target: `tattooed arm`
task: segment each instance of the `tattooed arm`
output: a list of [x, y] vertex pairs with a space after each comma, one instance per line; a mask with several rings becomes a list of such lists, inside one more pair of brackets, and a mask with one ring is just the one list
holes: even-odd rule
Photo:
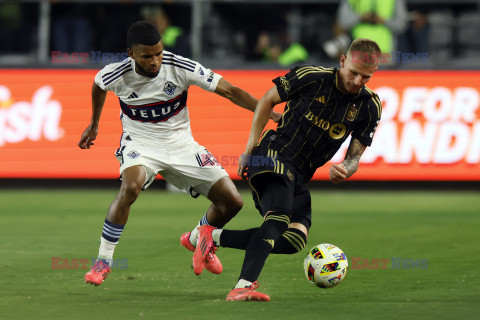
[[338, 183], [353, 175], [357, 170], [359, 166], [359, 160], [366, 148], [358, 139], [352, 138], [345, 157], [344, 161], [340, 164], [333, 164], [330, 168], [330, 180], [334, 183]]
[[352, 139], [349, 146], [344, 160], [342, 163], [347, 171], [347, 175], [346, 178], [348, 178], [354, 174], [357, 170], [359, 166], [359, 163], [360, 159], [366, 148], [366, 146], [362, 144], [358, 139], [352, 138]]

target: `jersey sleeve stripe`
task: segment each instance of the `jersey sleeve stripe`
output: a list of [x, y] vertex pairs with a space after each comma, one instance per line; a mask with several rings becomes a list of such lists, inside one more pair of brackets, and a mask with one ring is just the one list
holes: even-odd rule
[[127, 62], [120, 63], [122, 64], [118, 66], [112, 71], [104, 74], [104, 76], [107, 76], [115, 72], [129, 64], [130, 64], [130, 61], [125, 61]]
[[176, 61], [181, 62], [192, 67], [195, 67], [196, 65], [196, 63], [192, 61], [184, 60], [186, 59], [181, 59], [176, 56], [172, 54], [164, 54], [164, 59], [172, 59]]
[[168, 56], [164, 56], [164, 59], [168, 59], [173, 60], [184, 63], [193, 67], [197, 65], [196, 64], [195, 62], [183, 59], [181, 59], [175, 56], [171, 56], [167, 55]]
[[297, 78], [300, 79], [308, 74], [315, 73], [334, 73], [331, 71], [320, 71], [314, 70], [316, 71], [309, 71], [302, 73], [302, 75]]
[[195, 69], [196, 65], [194, 64], [192, 65], [180, 60], [168, 58], [165, 58], [161, 61], [170, 62], [171, 62], [179, 64], [184, 66], [187, 67]]
[[104, 75], [102, 78], [103, 81], [106, 82], [110, 80], [111, 78], [115, 77], [119, 74], [125, 70], [132, 67], [130, 66], [132, 65], [128, 64], [117, 70], [113, 73], [109, 74], [108, 76]]
[[308, 71], [317, 70], [315, 67], [305, 67], [300, 69], [296, 72], [297, 77], [298, 76], [300, 76], [304, 73]]
[[316, 67], [305, 67], [300, 69], [299, 69], [296, 73], [299, 78], [299, 79], [304, 75], [310, 72], [319, 72], [332, 73], [333, 71], [334, 70], [330, 68]]
[[174, 60], [184, 63], [191, 66], [192, 67], [196, 67], [196, 63], [194, 62], [182, 59], [178, 59], [180, 58], [174, 56]]
[[105, 81], [116, 73], [119, 72], [120, 72], [126, 68], [130, 65], [130, 62], [123, 64], [115, 69], [115, 70], [105, 74], [102, 76], [102, 80]]
[[120, 78], [126, 73], [133, 70], [131, 67], [118, 74], [119, 75], [117, 75], [113, 78], [104, 83], [105, 87], [106, 86], [114, 82]]
[[367, 87], [365, 85], [365, 89], [370, 93], [372, 101], [373, 101], [377, 108], [378, 116], [379, 117], [381, 116], [382, 110], [382, 105], [380, 99], [379, 99], [377, 94]]
[[379, 117], [380, 117], [382, 108], [381, 105], [375, 96], [376, 95], [372, 95], [372, 96], [371, 100], [373, 101], [377, 108], [377, 112]]
[[194, 69], [186, 67], [182, 65], [178, 64], [174, 62], [169, 62], [165, 61], [167, 62], [162, 62], [162, 64], [168, 65], [172, 65], [176, 67], [184, 69], [189, 71], [194, 72]]
[[314, 69], [314, 70], [325, 71], [333, 71], [333, 68], [327, 68], [319, 66], [305, 66], [307, 67], [303, 67], [297, 70], [297, 73], [307, 70]]
[[380, 100], [379, 99], [377, 95], [375, 95], [374, 98], [377, 102], [378, 117], [380, 117], [382, 112], [382, 105]]
[[371, 99], [374, 103], [377, 108], [377, 113], [380, 117], [381, 111], [381, 107], [379, 107], [379, 105], [377, 101], [376, 101], [374, 97], [371, 98]]
[[333, 72], [333, 68], [327, 68], [320, 66], [315, 67], [317, 68], [324, 71], [329, 72]]

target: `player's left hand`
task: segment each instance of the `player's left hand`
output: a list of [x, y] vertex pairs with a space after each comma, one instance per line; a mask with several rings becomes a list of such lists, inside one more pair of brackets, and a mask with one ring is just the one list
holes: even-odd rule
[[330, 180], [334, 183], [338, 183], [346, 179], [347, 177], [348, 172], [344, 165], [342, 164], [334, 164], [330, 167], [329, 174]]
[[272, 110], [270, 114], [270, 119], [274, 121], [275, 123], [279, 123], [279, 122], [281, 119], [283, 115], [282, 113], [279, 113]]

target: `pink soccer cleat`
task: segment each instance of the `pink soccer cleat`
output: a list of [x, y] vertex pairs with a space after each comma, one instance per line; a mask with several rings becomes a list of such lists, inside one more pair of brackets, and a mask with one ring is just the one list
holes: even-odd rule
[[[215, 274], [219, 274], [223, 271], [223, 267], [220, 261], [214, 252], [218, 248], [214, 248], [213, 252], [211, 251], [208, 253], [204, 264], [206, 269]], [[180, 238], [180, 244], [184, 247], [190, 251], [195, 252], [195, 248], [191, 243], [189, 239], [190, 237], [191, 232], [187, 232], [189, 233], [184, 233]]]
[[195, 248], [191, 243], [189, 239], [191, 234], [191, 232], [189, 232], [182, 234], [182, 236], [180, 238], [180, 244], [187, 249], [192, 252], [196, 251], [195, 250]]
[[98, 286], [103, 283], [103, 282], [111, 271], [110, 267], [106, 261], [104, 260], [97, 260], [93, 266], [91, 267], [90, 271], [85, 274], [84, 278], [86, 283], [95, 284], [93, 285]]
[[193, 267], [195, 275], [200, 275], [206, 265], [205, 264], [207, 260], [213, 261], [218, 260], [218, 256], [215, 260], [215, 248], [213, 242], [212, 235], [212, 231], [216, 228], [208, 225], [203, 225], [198, 228], [199, 232], [199, 236], [193, 257]]
[[267, 302], [270, 301], [270, 297], [268, 295], [255, 291], [259, 286], [258, 282], [256, 280], [253, 284], [248, 287], [244, 288], [240, 288], [234, 289], [227, 295], [226, 300], [229, 301], [263, 301]]
[[220, 274], [223, 270], [223, 267], [220, 261], [214, 252], [218, 250], [215, 246], [214, 249], [210, 251], [207, 255], [205, 262], [205, 268], [212, 273], [216, 274]]

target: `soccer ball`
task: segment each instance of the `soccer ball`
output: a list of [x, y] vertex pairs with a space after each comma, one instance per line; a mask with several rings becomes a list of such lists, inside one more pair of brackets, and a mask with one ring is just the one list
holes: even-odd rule
[[307, 280], [322, 288], [330, 288], [336, 286], [345, 278], [348, 267], [348, 261], [344, 252], [339, 248], [332, 244], [324, 243], [325, 244], [320, 244], [312, 248], [308, 253], [304, 261], [304, 269]]

